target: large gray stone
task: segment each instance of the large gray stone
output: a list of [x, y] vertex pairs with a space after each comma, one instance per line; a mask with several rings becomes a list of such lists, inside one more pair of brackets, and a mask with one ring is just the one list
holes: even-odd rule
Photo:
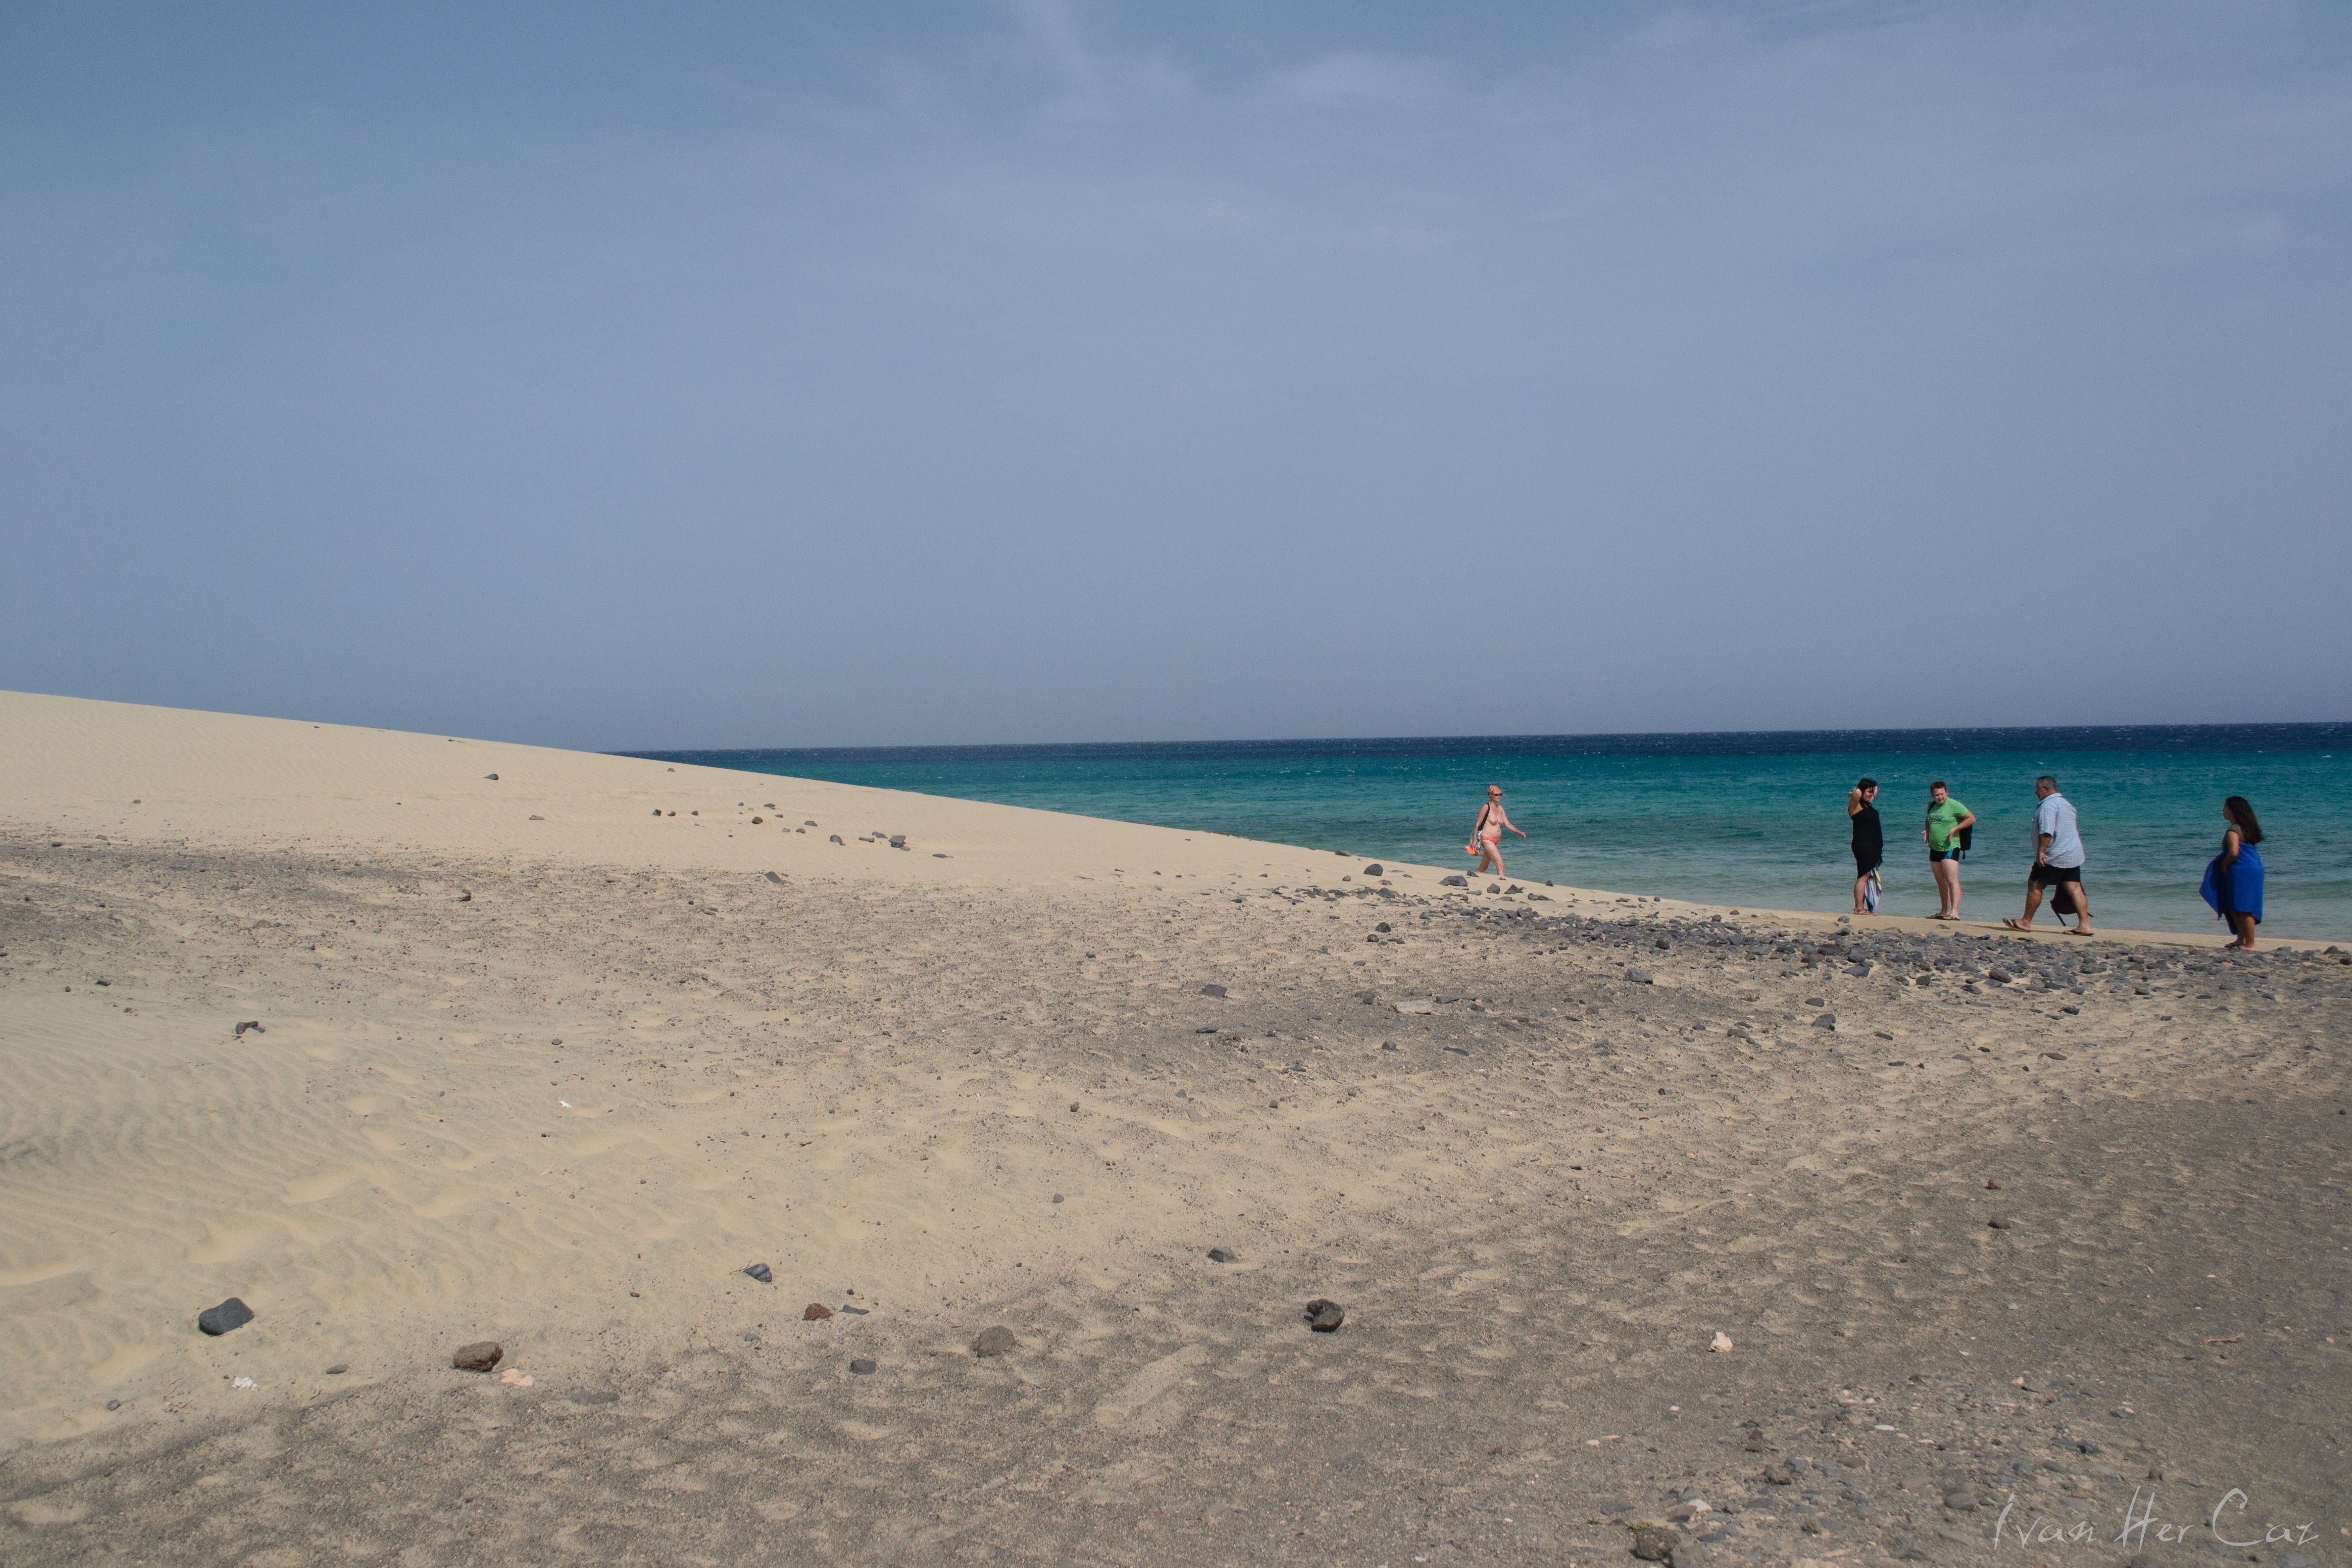
[[197, 1324], [201, 1331], [209, 1336], [223, 1335], [253, 1321], [256, 1313], [240, 1299], [232, 1297], [215, 1306], [198, 1313]]

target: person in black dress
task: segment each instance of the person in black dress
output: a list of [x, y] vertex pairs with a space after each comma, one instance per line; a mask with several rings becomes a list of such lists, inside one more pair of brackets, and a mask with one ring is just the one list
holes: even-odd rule
[[1874, 803], [1879, 788], [1875, 780], [1864, 776], [1849, 794], [1848, 809], [1851, 821], [1851, 847], [1856, 868], [1853, 887], [1854, 914], [1870, 913], [1865, 902], [1865, 882], [1883, 861], [1884, 842], [1880, 817]]

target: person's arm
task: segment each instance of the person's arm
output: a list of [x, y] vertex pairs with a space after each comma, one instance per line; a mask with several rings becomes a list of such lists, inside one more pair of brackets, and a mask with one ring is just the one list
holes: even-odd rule
[[1859, 786], [1849, 791], [1847, 808], [1850, 817], [1857, 816], [1863, 806], [1862, 793]]
[[2238, 829], [2233, 826], [2225, 832], [2221, 858], [2224, 869], [2231, 868], [2239, 855], [2242, 837]]
[[1955, 837], [1962, 831], [1974, 827], [1978, 820], [1973, 812], [1967, 812], [1960, 820], [1952, 825], [1951, 834]]
[[2037, 847], [2035, 864], [2039, 866], [2045, 864], [2047, 852], [2053, 842], [2053, 834], [2042, 833], [2037, 836]]
[[1523, 831], [1517, 828], [1515, 825], [1509, 820], [1507, 811], [1500, 816], [1502, 825], [1524, 839], [1527, 836]]

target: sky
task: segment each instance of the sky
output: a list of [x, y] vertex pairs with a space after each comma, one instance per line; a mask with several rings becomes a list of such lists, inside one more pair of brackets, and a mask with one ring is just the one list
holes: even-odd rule
[[801, 4], [91, 4], [0, 7], [0, 688], [604, 749], [2352, 719], [2352, 10], [2334, 0], [1410, 5], [1398, 0]]

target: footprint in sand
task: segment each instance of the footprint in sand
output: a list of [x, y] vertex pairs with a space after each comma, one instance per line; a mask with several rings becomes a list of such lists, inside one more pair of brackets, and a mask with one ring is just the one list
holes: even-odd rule
[[1146, 1364], [1126, 1383], [1097, 1404], [1092, 1415], [1097, 1425], [1112, 1429], [1127, 1425], [1142, 1407], [1209, 1362], [1208, 1348], [1196, 1343]]

